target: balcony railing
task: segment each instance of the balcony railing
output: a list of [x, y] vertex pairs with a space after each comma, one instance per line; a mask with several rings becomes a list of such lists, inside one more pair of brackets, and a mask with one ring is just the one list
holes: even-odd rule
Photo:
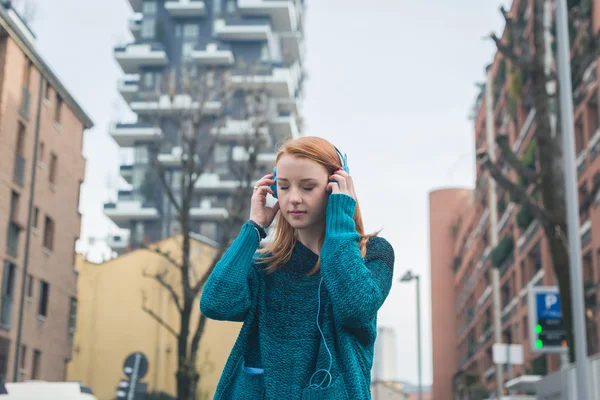
[[20, 186], [24, 186], [25, 166], [25, 159], [21, 153], [17, 152], [16, 154], [15, 152], [15, 161], [13, 175], [13, 181]]

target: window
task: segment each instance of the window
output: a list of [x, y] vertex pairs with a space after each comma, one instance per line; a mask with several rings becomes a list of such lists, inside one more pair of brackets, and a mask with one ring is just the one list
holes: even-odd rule
[[141, 30], [141, 39], [152, 39], [155, 37], [156, 27], [156, 20], [155, 18], [157, 10], [157, 5], [155, 1], [144, 1], [142, 9], [143, 16]]
[[226, 9], [227, 13], [231, 14], [235, 13], [236, 9], [236, 1], [234, 0], [227, 0], [226, 7]]
[[199, 28], [197, 24], [189, 23], [183, 25], [182, 53], [182, 62], [186, 63], [187, 62], [191, 61], [191, 55], [196, 45], [197, 40], [199, 33]]
[[27, 298], [31, 299], [32, 297], [33, 299], [33, 289], [34, 279], [32, 275], [30, 274], [28, 274], [27, 279], [27, 288], [26, 286], [27, 294]]
[[37, 229], [39, 225], [39, 209], [40, 208], [36, 207], [34, 209], [33, 221], [33, 225], [32, 223], [33, 228]]
[[262, 46], [261, 51], [261, 61], [268, 61], [270, 56], [269, 47], [265, 42]]
[[11, 193], [10, 213], [9, 216], [10, 221], [17, 221], [18, 219], [19, 207], [19, 203], [20, 197], [19, 193], [13, 190]]
[[0, 316], [0, 323], [4, 329], [10, 329], [12, 321], [12, 306], [15, 294], [16, 265], [7, 261], [4, 266], [2, 288], [2, 306]]
[[57, 155], [53, 152], [50, 157], [50, 158], [49, 179], [50, 183], [54, 184], [56, 183], [57, 165]]
[[21, 376], [21, 381], [24, 381], [25, 370], [26, 364], [27, 349], [26, 345], [22, 345], [21, 348], [19, 356], [20, 357], [19, 361], [20, 367], [19, 375]]
[[587, 104], [588, 114], [588, 119], [590, 130], [590, 134], [589, 132], [590, 137], [593, 137], [597, 130], [599, 125], [598, 106], [598, 94], [596, 91], [591, 97], [589, 103]]
[[38, 316], [46, 317], [48, 314], [49, 287], [48, 283], [42, 280], [40, 282], [40, 292], [38, 310]]
[[59, 124], [61, 123], [61, 111], [62, 113], [63, 100], [61, 96], [57, 92], [56, 97], [55, 115], [54, 118], [55, 122]]
[[32, 371], [31, 378], [32, 380], [36, 380], [40, 378], [41, 356], [41, 352], [38, 350], [34, 350], [33, 354], [32, 367]]
[[134, 149], [134, 160], [135, 164], [148, 164], [149, 160], [149, 154], [148, 147], [144, 145], [139, 145], [141, 146], [136, 146]]
[[222, 12], [221, 5], [221, 1], [223, 0], [213, 0], [213, 13], [216, 17], [217, 16]]
[[45, 86], [44, 95], [44, 99], [48, 101], [50, 101], [50, 99], [51, 85], [49, 81], [46, 81]]
[[45, 146], [43, 141], [40, 141], [39, 146], [38, 153], [39, 151], [38, 158], [39, 162], [43, 163], [44, 161], [44, 154]]
[[585, 139], [583, 126], [583, 122], [582, 117], [578, 118], [575, 124], [575, 137], [576, 153], [578, 156], [580, 152], [584, 149], [585, 145]]
[[20, 154], [24, 154], [25, 144], [25, 129], [26, 131], [25, 125], [21, 122], [19, 122], [18, 125], [17, 139], [16, 152]]
[[30, 84], [32, 67], [32, 62], [27, 57], [25, 60], [23, 74], [23, 87], [27, 88], [28, 89]]
[[76, 326], [77, 308], [77, 299], [72, 297], [70, 299], [69, 315], [68, 326], [68, 333], [71, 334], [71, 335], [75, 333]]
[[46, 249], [51, 250], [53, 249], [54, 233], [55, 229], [54, 222], [52, 218], [46, 215], [45, 219], [44, 234], [43, 241], [43, 245]]

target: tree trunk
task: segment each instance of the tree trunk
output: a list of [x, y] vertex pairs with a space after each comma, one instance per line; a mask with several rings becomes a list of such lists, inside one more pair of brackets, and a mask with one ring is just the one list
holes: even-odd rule
[[196, 398], [199, 380], [199, 375], [194, 370], [193, 366], [194, 360], [183, 360], [180, 364], [176, 375], [177, 379], [177, 400], [195, 400]]

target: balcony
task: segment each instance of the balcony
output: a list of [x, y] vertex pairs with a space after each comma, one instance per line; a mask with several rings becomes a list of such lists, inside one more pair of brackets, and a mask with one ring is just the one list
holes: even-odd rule
[[272, 38], [271, 22], [269, 18], [229, 18], [225, 19], [216, 19], [214, 22], [214, 32], [219, 39], [229, 41], [267, 41]]
[[[273, 152], [267, 153], [261, 153], [257, 155], [257, 162], [259, 165], [268, 167], [270, 170], [275, 164], [277, 154]], [[244, 147], [240, 146], [234, 147], [232, 157], [234, 162], [240, 163], [247, 162], [249, 158], [249, 154]]]
[[222, 221], [228, 218], [228, 212], [226, 208], [222, 208], [204, 207], [192, 207], [190, 210], [190, 217], [193, 219], [200, 219], [204, 221]]
[[107, 242], [107, 245], [114, 251], [118, 254], [122, 254], [126, 252], [130, 242], [130, 233], [115, 235], [109, 235]]
[[286, 116], [281, 116], [274, 118], [270, 120], [270, 126], [272, 134], [278, 142], [284, 141], [287, 139], [294, 139], [299, 137], [300, 135], [299, 129], [294, 115], [290, 115]]
[[214, 43], [209, 43], [204, 50], [194, 50], [191, 55], [191, 58], [201, 65], [210, 65], [214, 66], [219, 65], [233, 65], [235, 61], [233, 53], [229, 47], [222, 45], [218, 45]]
[[285, 61], [290, 62], [297, 60], [301, 60], [304, 58], [305, 50], [303, 37], [300, 32], [289, 32], [285, 33], [276, 34], [281, 44], [283, 50], [283, 54]]
[[161, 140], [163, 136], [161, 128], [151, 124], [133, 123], [115, 123], [110, 129], [109, 133], [120, 147], [132, 147], [139, 142], [155, 142]]
[[15, 154], [15, 159], [13, 175], [13, 182], [22, 187], [23, 187], [24, 183], [25, 169], [25, 159], [21, 153], [17, 152]]
[[141, 29], [143, 17], [142, 14], [136, 14], [135, 16], [129, 19], [129, 29], [136, 41], [140, 39], [141, 35]]
[[118, 90], [126, 102], [131, 102], [136, 94], [138, 93], [139, 89], [139, 85], [140, 75], [132, 75], [132, 76], [120, 78], [118, 82]]
[[115, 58], [121, 67], [124, 73], [129, 74], [133, 74], [139, 72], [140, 67], [144, 66], [151, 67], [162, 67], [167, 65], [169, 60], [162, 44], [157, 43], [147, 44], [139, 44], [133, 43], [125, 46], [115, 47], [114, 52]]
[[106, 203], [104, 206], [104, 211], [108, 218], [110, 218], [115, 224], [121, 228], [127, 228], [130, 221], [133, 220], [157, 220], [159, 216], [158, 210], [152, 202], [141, 201], [137, 200], [131, 200], [129, 201], [120, 201], [116, 203]]
[[154, 93], [138, 93], [130, 103], [130, 107], [133, 112], [143, 115], [153, 115], [159, 113], [163, 114], [188, 112], [197, 112], [206, 115], [219, 115], [223, 109], [223, 104], [219, 101], [206, 101], [202, 108], [199, 103], [189, 95], [182, 94], [171, 97], [167, 95], [158, 95]]
[[239, 182], [232, 180], [221, 180], [219, 174], [215, 173], [203, 173], [195, 184], [195, 190], [205, 194], [214, 193], [231, 193], [237, 190], [239, 186]]
[[297, 9], [293, 1], [279, 0], [238, 0], [238, 8], [243, 15], [262, 16], [268, 15], [271, 18], [273, 29], [278, 32], [294, 32], [298, 30], [299, 17], [298, 12], [303, 12]]
[[173, 17], [198, 17], [205, 16], [206, 12], [205, 2], [201, 0], [167, 0], [165, 3], [165, 8], [169, 14]]
[[[250, 134], [254, 133], [255, 129], [251, 120], [246, 120], [226, 119], [224, 126], [218, 128], [214, 128], [210, 131], [212, 135], [218, 135], [220, 141], [221, 139], [225, 142], [244, 140]], [[260, 131], [260, 133], [267, 137], [269, 132], [265, 129]]]
[[269, 91], [274, 98], [290, 99], [294, 99], [297, 91], [302, 74], [298, 64], [288, 67], [274, 63], [270, 63], [262, 66], [252, 73], [234, 75], [231, 79], [232, 85], [236, 88], [252, 90], [265, 89]]

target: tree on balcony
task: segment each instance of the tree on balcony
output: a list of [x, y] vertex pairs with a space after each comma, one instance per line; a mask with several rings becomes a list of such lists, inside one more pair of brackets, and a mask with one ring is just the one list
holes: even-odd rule
[[[521, 2], [524, 6], [515, 13], [508, 12], [504, 7], [499, 8], [506, 22], [504, 37], [498, 38], [494, 33], [490, 35], [503, 59], [510, 63], [513, 78], [509, 80], [509, 94], [517, 104], [528, 110], [529, 101], [535, 109], [534, 148], [527, 148], [524, 160], [513, 152], [508, 135], [503, 133], [496, 136], [496, 142], [501, 154], [498, 162], [492, 162], [486, 150], [477, 152], [480, 162], [501, 187], [510, 194], [510, 200], [531, 214], [540, 224], [548, 241], [552, 263], [560, 291], [564, 322], [572, 361], [574, 357], [571, 298], [564, 186], [564, 174], [561, 150], [561, 133], [552, 121], [557, 116], [557, 93], [549, 91], [547, 83], [552, 82], [556, 85], [555, 64], [546, 65], [546, 47], [555, 48], [555, 31], [550, 28], [552, 35], [551, 43], [546, 43], [545, 37], [544, 14], [552, 11], [546, 0], [532, 0], [529, 21], [525, 19], [525, 8], [530, 3]], [[592, 33], [590, 16], [591, 4], [589, 0], [569, 0], [569, 22], [574, 56], [572, 64], [572, 76], [574, 92], [578, 90], [585, 71], [600, 54], [600, 41]], [[518, 121], [525, 118], [515, 118], [512, 122], [516, 132], [520, 128]], [[526, 25], [532, 23], [531, 35], [526, 34]], [[516, 173], [516, 180], [509, 175], [510, 169]], [[590, 193], [590, 200], [596, 196], [596, 190]], [[529, 45], [531, 37], [533, 37], [533, 46]], [[539, 193], [538, 198], [531, 193]]]
[[[197, 364], [201, 340], [208, 320], [201, 313], [197, 320], [193, 320], [199, 308], [199, 300], [203, 287], [218, 261], [227, 249], [236, 233], [247, 218], [247, 210], [258, 171], [258, 155], [267, 144], [265, 134], [268, 124], [267, 110], [270, 96], [263, 87], [233, 90], [230, 83], [230, 71], [226, 68], [204, 68], [195, 75], [187, 69], [176, 73], [171, 70], [166, 80], [167, 85], [157, 94], [161, 103], [169, 104], [151, 116], [153, 123], [164, 128], [164, 141], [174, 141], [181, 150], [179, 154], [180, 174], [172, 175], [159, 159], [160, 149], [172, 149], [172, 144], [157, 143], [151, 151], [151, 163], [156, 180], [168, 202], [163, 208], [170, 207], [175, 210], [175, 218], [181, 230], [181, 257], [175, 257], [153, 245], [143, 246], [149, 251], [155, 252], [168, 261], [168, 266], [157, 274], [144, 274], [167, 290], [180, 315], [178, 328], [171, 326], [143, 302], [142, 309], [173, 335], [177, 341], [177, 369], [176, 376], [178, 400], [191, 400], [196, 398], [204, 365]], [[230, 149], [226, 163], [229, 173], [239, 183], [227, 207], [228, 216], [218, 223], [217, 251], [206, 269], [199, 273], [190, 263], [190, 248], [192, 225], [192, 209], [197, 202], [196, 184], [204, 174], [211, 173], [216, 159], [215, 152], [219, 143], [231, 143], [231, 139], [222, 137], [227, 118], [231, 116], [230, 104], [235, 101], [238, 112], [235, 119], [248, 121], [247, 128], [236, 135], [235, 143], [243, 155], [234, 157], [234, 152]], [[223, 112], [215, 111], [215, 104], [221, 104]], [[177, 285], [172, 283], [172, 273], [176, 274]], [[172, 182], [175, 176], [179, 182]]]

